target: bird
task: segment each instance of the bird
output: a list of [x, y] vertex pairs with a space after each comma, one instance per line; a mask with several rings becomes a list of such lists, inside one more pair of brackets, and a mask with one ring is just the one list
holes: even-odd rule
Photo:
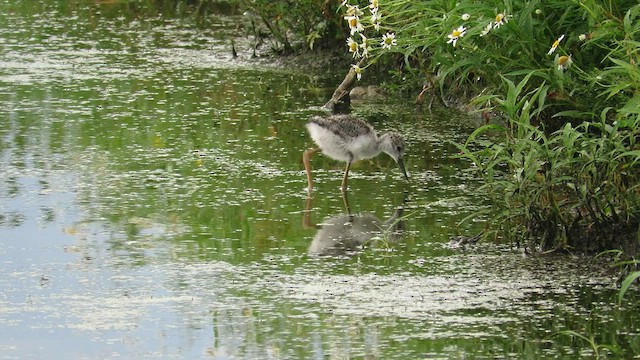
[[346, 162], [346, 166], [341, 186], [343, 192], [347, 190], [347, 181], [350, 168], [353, 163], [359, 160], [373, 158], [383, 152], [395, 160], [406, 180], [408, 177], [403, 160], [405, 152], [405, 144], [403, 136], [395, 132], [385, 132], [378, 136], [374, 128], [363, 120], [351, 115], [339, 114], [326, 117], [316, 116], [312, 117], [306, 125], [309, 135], [318, 147], [306, 149], [302, 155], [307, 177], [308, 185], [307, 191], [311, 193], [313, 186], [310, 162], [311, 157], [318, 151], [333, 159]]

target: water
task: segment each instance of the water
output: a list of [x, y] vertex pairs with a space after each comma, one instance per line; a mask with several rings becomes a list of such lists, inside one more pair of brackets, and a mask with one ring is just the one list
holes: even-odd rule
[[[449, 112], [416, 113], [400, 99], [357, 105], [355, 111], [381, 129], [392, 128], [407, 134], [409, 183], [404, 181], [394, 162], [385, 155], [352, 168], [348, 205], [354, 217], [348, 219], [339, 188], [344, 165], [318, 155], [312, 161], [317, 189], [309, 202], [300, 154], [311, 145], [303, 125], [327, 99], [340, 77], [318, 74], [251, 57], [250, 38], [238, 39], [239, 59], [231, 58], [228, 41], [245, 19], [232, 11], [200, 19], [178, 13], [162, 16], [138, 3], [64, 1], [1, 1], [0, 7], [0, 250], [0, 358], [115, 358], [314, 359], [503, 358], [580, 357], [611, 353], [561, 333], [570, 329], [614, 349], [623, 358], [640, 353], [638, 310], [632, 293], [624, 307], [616, 306], [616, 272], [601, 271], [602, 265], [586, 257], [523, 257], [518, 249], [490, 244], [451, 250], [447, 244], [452, 235], [473, 235], [481, 229], [482, 219], [460, 226], [459, 221], [484, 204], [475, 194], [478, 182], [468, 164], [452, 158], [456, 150], [447, 140], [461, 141], [474, 127], [473, 121]], [[389, 222], [402, 232], [377, 231], [382, 224], [402, 208], [405, 222]], [[335, 244], [339, 230], [365, 245]]]

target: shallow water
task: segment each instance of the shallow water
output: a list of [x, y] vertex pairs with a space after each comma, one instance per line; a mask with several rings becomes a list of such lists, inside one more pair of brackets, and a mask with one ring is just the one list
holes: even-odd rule
[[[589, 257], [523, 257], [519, 249], [486, 244], [454, 250], [447, 246], [450, 236], [476, 234], [484, 219], [460, 226], [458, 222], [483, 204], [475, 194], [478, 183], [469, 164], [451, 158], [456, 150], [447, 141], [461, 141], [474, 127], [473, 121], [449, 112], [417, 113], [398, 100], [355, 105], [355, 111], [381, 129], [393, 128], [407, 134], [409, 183], [404, 180], [392, 160], [384, 156], [356, 165], [351, 172], [348, 205], [353, 216], [348, 218], [339, 187], [344, 165], [318, 155], [312, 160], [317, 188], [311, 201], [306, 198], [301, 152], [311, 145], [303, 125], [328, 98], [337, 78], [279, 66], [267, 60], [251, 58], [250, 37], [238, 39], [239, 59], [230, 57], [228, 39], [246, 19], [232, 13], [197, 19], [179, 14], [161, 16], [124, 2], [0, 2], [0, 173], [0, 358], [213, 358], [217, 359], [328, 358], [406, 359], [411, 358], [522, 358], [595, 356], [588, 343], [560, 333], [569, 329], [594, 338], [598, 344], [614, 345], [619, 356], [630, 357], [640, 352], [637, 305], [616, 306], [615, 272], [606, 272]], [[403, 222], [383, 223], [402, 210]], [[355, 246], [337, 242], [338, 238], [355, 239]], [[398, 231], [377, 231], [392, 226]]]

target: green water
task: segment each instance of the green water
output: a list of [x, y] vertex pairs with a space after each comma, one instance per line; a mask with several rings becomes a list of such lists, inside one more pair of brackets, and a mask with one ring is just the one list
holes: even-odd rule
[[[585, 341], [558, 333], [570, 329], [614, 348], [617, 354], [598, 348], [600, 355], [631, 358], [640, 352], [638, 307], [632, 293], [624, 307], [616, 306], [616, 276], [588, 257], [523, 257], [519, 249], [485, 243], [465, 249], [449, 249], [449, 237], [474, 234], [481, 229], [483, 219], [461, 226], [458, 222], [483, 204], [474, 191], [479, 185], [469, 164], [453, 159], [456, 150], [447, 141], [461, 141], [474, 129], [473, 121], [449, 112], [415, 112], [410, 100], [394, 99], [355, 105], [355, 111], [380, 129], [396, 129], [407, 136], [407, 183], [391, 159], [384, 156], [355, 165], [350, 176], [348, 203], [353, 217], [348, 218], [339, 188], [344, 165], [318, 155], [312, 161], [317, 189], [308, 201], [301, 154], [311, 144], [303, 125], [330, 96], [344, 69], [331, 76], [279, 65], [273, 58], [252, 58], [251, 41], [239, 27], [247, 20], [235, 11], [198, 18], [180, 11], [159, 13], [141, 1], [0, 1], [0, 305], [0, 358], [68, 359], [155, 358], [274, 359], [559, 358], [595, 357], [594, 349]], [[405, 216], [399, 231], [365, 234], [357, 230], [374, 228], [401, 210]], [[332, 242], [342, 230], [367, 242], [362, 246], [341, 247]], [[237, 36], [238, 59], [230, 57], [229, 37]]]

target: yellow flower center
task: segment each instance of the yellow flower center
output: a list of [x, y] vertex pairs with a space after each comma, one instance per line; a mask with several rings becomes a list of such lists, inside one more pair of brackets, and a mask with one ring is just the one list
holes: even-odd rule
[[563, 65], [564, 65], [569, 61], [569, 57], [563, 55], [558, 58], [558, 64], [562, 66]]
[[552, 48], [555, 48], [559, 46], [559, 41], [557, 40], [552, 44]]
[[457, 30], [454, 30], [452, 33], [452, 37], [455, 38], [459, 37], [461, 34], [461, 32]]
[[500, 14], [497, 14], [495, 18], [495, 22], [499, 23], [500, 22], [503, 20], [504, 16], [502, 13], [498, 13]]
[[353, 28], [357, 27], [358, 23], [358, 19], [356, 18], [352, 18], [350, 19], [349, 20], [349, 25], [352, 29]]
[[351, 52], [355, 52], [356, 51], [358, 46], [357, 43], [353, 42], [352, 41], [349, 45], [349, 48]]

